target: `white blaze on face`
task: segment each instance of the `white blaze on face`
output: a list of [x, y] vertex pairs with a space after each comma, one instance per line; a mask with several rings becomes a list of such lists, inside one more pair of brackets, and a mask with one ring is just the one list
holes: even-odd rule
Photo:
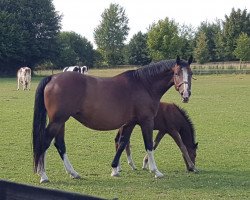
[[183, 88], [184, 86], [183, 93], [183, 98], [188, 98], [189, 97], [189, 93], [188, 78], [188, 72], [187, 68], [183, 67], [182, 69], [183, 75], [183, 83], [184, 81]]

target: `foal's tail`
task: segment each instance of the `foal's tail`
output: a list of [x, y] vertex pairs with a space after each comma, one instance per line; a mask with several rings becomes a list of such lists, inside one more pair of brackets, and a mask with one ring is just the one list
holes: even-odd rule
[[50, 80], [51, 80], [52, 76], [48, 76], [41, 80], [37, 88], [35, 96], [34, 108], [33, 125], [33, 158], [34, 168], [34, 172], [37, 172], [37, 170], [39, 159], [43, 152], [44, 141], [46, 124], [46, 119], [47, 113], [44, 102], [44, 91], [45, 87]]

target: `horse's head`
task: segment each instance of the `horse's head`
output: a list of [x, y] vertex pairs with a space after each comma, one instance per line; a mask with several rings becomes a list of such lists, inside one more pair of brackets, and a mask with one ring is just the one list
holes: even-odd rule
[[192, 72], [190, 66], [193, 60], [193, 58], [191, 55], [188, 61], [181, 60], [179, 57], [180, 56], [177, 56], [176, 63], [175, 67], [173, 68], [174, 74], [174, 81], [175, 89], [181, 94], [182, 98], [182, 102], [187, 103], [189, 100], [190, 95], [191, 97], [191, 84]]

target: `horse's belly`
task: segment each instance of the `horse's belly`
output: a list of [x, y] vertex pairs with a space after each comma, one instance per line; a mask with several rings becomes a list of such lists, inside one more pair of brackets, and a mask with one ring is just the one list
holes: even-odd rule
[[80, 117], [74, 117], [80, 122], [87, 127], [96, 130], [104, 130], [102, 131], [109, 130], [113, 130], [118, 129], [123, 125], [127, 123], [132, 120], [132, 118], [128, 113], [124, 113], [114, 112], [114, 110], [110, 110], [109, 112], [104, 112], [106, 113], [100, 112], [92, 112], [86, 115], [86, 113]]

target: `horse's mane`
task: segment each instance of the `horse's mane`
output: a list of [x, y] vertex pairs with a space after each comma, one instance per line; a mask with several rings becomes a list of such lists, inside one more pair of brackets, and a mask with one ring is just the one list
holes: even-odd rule
[[[172, 60], [164, 60], [157, 62], [153, 62], [140, 68], [136, 70], [134, 70], [133, 74], [135, 78], [145, 79], [149, 79], [158, 75], [164, 72], [166, 72], [170, 70], [170, 69], [176, 65], [176, 60], [174, 59], [170, 59]], [[186, 67], [190, 65], [185, 61], [183, 60], [180, 60], [179, 65], [182, 67]]]
[[[192, 138], [192, 142], [195, 146], [196, 142], [196, 136], [195, 129], [193, 123], [190, 118], [186, 111], [182, 108], [181, 108], [175, 104], [174, 105], [185, 119], [186, 120], [188, 125], [189, 125], [190, 130], [193, 137]], [[185, 141], [185, 135], [182, 133], [186, 132], [186, 130], [184, 131], [185, 130], [180, 130], [180, 134], [183, 141], [185, 144], [186, 139]]]
[[176, 63], [176, 60], [163, 60], [165, 61], [153, 62], [140, 68], [136, 70], [134, 70], [134, 74], [133, 74], [135, 78], [148, 78], [156, 76], [161, 73], [167, 71], [173, 67]]

